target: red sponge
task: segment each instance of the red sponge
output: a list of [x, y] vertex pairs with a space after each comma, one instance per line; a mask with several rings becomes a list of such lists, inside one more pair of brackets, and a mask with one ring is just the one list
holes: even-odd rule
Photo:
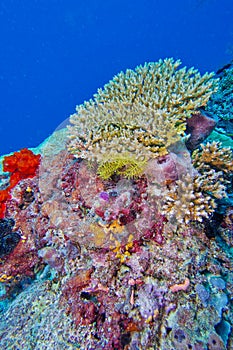
[[11, 172], [10, 178], [10, 182], [9, 186], [5, 189], [0, 191], [0, 219], [4, 218], [6, 207], [6, 202], [10, 197], [10, 190], [17, 185], [18, 182], [23, 179], [34, 177], [36, 174], [37, 169], [40, 163], [41, 155], [36, 155], [31, 151], [26, 148], [16, 152], [9, 156], [5, 156], [3, 163], [3, 172]]
[[36, 171], [40, 163], [40, 159], [41, 157], [40, 155], [36, 155], [31, 151], [27, 149], [23, 149], [18, 152], [16, 152], [13, 154], [4, 158], [3, 164], [3, 168], [4, 172], [9, 172], [11, 173], [10, 182], [10, 188], [13, 188], [20, 180], [31, 177], [35, 177]]

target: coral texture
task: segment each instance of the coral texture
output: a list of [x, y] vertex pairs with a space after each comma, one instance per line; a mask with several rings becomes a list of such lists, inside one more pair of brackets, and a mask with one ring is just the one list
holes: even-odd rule
[[[169, 146], [180, 140], [186, 127], [186, 121], [198, 107], [204, 106], [217, 87], [217, 80], [212, 78], [212, 73], [201, 76], [198, 71], [192, 68], [188, 70], [186, 68], [178, 69], [181, 64], [180, 60], [167, 59], [137, 67], [135, 71], [129, 70], [114, 77], [103, 89], [99, 89], [93, 100], [86, 102], [82, 105], [77, 107], [77, 112], [69, 118], [72, 126], [68, 127], [70, 134], [69, 150], [77, 156], [90, 161], [96, 161], [101, 169], [108, 167], [112, 168], [112, 162], [116, 162], [120, 155], [123, 165], [122, 170], [124, 174], [124, 166], [128, 170], [127, 163], [131, 168], [130, 157], [134, 157], [134, 163], [139, 162], [136, 166], [136, 175], [140, 173], [141, 167], [140, 161], [147, 160], [167, 153]], [[106, 177], [106, 170], [103, 177]]]
[[[224, 67], [217, 72], [217, 76], [220, 78], [219, 87], [218, 91], [212, 97], [207, 105], [206, 110], [217, 117], [221, 120], [225, 121], [229, 121], [233, 119], [233, 106], [232, 102], [233, 88], [233, 62], [232, 62]], [[222, 122], [220, 125], [224, 125]]]
[[226, 175], [231, 173], [233, 170], [233, 156], [231, 148], [222, 147], [221, 143], [215, 141], [213, 142], [200, 145], [200, 149], [196, 150], [193, 154], [193, 160], [194, 166], [203, 172], [210, 170], [211, 168], [219, 171], [219, 170], [223, 171]]
[[[67, 131], [57, 132], [40, 147], [41, 158], [26, 151], [22, 152], [23, 163], [19, 162], [19, 152], [5, 159], [4, 168], [11, 173], [2, 173], [0, 198], [4, 206], [4, 217], [0, 223], [0, 349], [54, 350], [58, 349], [103, 350], [175, 350], [233, 349], [232, 327], [233, 269], [232, 265], [233, 209], [229, 202], [232, 192], [232, 152], [217, 142], [197, 145], [213, 128], [213, 120], [206, 119], [207, 133], [195, 109], [207, 101], [217, 83], [208, 73], [202, 77], [194, 70], [178, 69], [180, 62], [169, 59], [145, 65], [118, 75], [90, 101], [77, 108], [78, 112], [70, 118], [73, 123], [69, 128], [68, 151], [65, 140]], [[184, 134], [185, 123], [191, 119], [189, 132], [193, 147], [185, 147], [189, 136]], [[20, 180], [11, 187], [11, 176], [16, 173]]]

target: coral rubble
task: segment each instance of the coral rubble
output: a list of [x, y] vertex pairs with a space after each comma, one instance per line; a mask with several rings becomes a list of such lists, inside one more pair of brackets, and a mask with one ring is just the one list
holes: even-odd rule
[[[199, 111], [215, 91], [217, 83], [212, 74], [202, 76], [194, 69], [178, 68], [181, 62], [168, 59], [145, 65], [118, 75], [89, 101], [78, 108], [64, 132], [58, 131], [40, 148], [41, 156], [25, 150], [5, 157], [0, 190], [2, 216], [0, 223], [0, 349], [29, 349], [134, 350], [138, 349], [179, 350], [224, 350], [233, 348], [232, 327], [233, 270], [232, 265], [233, 206], [231, 206], [233, 157], [231, 149], [223, 146], [219, 141], [206, 142], [206, 138], [215, 126], [215, 122]], [[15, 174], [16, 181], [11, 178]]]

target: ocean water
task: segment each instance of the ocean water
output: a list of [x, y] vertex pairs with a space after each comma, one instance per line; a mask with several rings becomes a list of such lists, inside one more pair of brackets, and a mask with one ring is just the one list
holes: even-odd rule
[[156, 61], [160, 58], [171, 57], [180, 58], [184, 65], [197, 67], [201, 72], [216, 70], [231, 60], [233, 55], [233, 0], [140, 0], [97, 1], [90, 0], [0, 0], [0, 35], [1, 39], [0, 58], [0, 154], [4, 154], [26, 147], [34, 147], [41, 143], [59, 124], [73, 113], [76, 105], [92, 97], [94, 93], [120, 71], [151, 61]]
[[[142, 350], [233, 350], [233, 310], [230, 304], [233, 298], [233, 25], [233, 0], [122, 1], [54, 0], [0, 0], [0, 113], [1, 117], [0, 132], [0, 350], [74, 350]], [[200, 71], [201, 77], [190, 70], [175, 71], [178, 58], [189, 68], [193, 66]], [[109, 84], [95, 96], [94, 102], [80, 107], [74, 115], [75, 107], [90, 99], [110, 79]], [[8, 156], [1, 156], [26, 147], [37, 147], [32, 150], [25, 149]], [[130, 74], [117, 74], [128, 68], [133, 69]], [[68, 129], [63, 127], [73, 113]], [[216, 71], [215, 79], [205, 71]], [[209, 99], [205, 109], [199, 108]]]

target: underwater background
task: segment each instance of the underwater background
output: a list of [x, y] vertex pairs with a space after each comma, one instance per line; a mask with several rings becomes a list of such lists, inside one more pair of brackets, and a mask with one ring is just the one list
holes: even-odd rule
[[94, 93], [117, 73], [128, 68], [134, 69], [137, 65], [169, 57], [182, 60], [183, 65], [197, 68], [201, 73], [215, 71], [232, 59], [233, 53], [233, 25], [232, 16], [233, 4], [232, 0], [165, 0], [133, 0], [104, 1], [82, 0], [0, 0], [0, 36], [1, 40], [0, 59], [0, 113], [1, 117], [0, 132], [0, 154], [6, 154], [24, 147], [35, 147], [54, 131], [59, 124], [73, 113], [76, 105], [92, 97]]
[[0, 62], [0, 114], [0, 350], [233, 350], [233, 65], [233, 0], [141, 1], [17, 1], [0, 1], [0, 31], [1, 39]]

